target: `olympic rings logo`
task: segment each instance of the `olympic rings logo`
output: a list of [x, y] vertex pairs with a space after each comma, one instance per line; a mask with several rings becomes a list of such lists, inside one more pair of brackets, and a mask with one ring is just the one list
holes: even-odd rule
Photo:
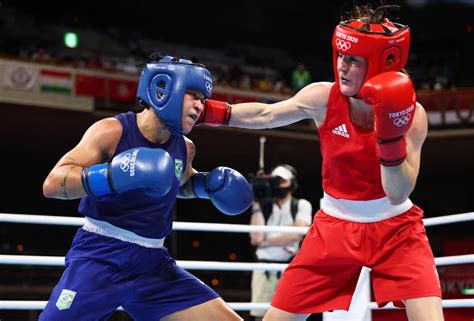
[[409, 120], [410, 120], [412, 115], [411, 114], [407, 114], [407, 115], [401, 117], [395, 118], [392, 123], [398, 127], [400, 127], [408, 124]]
[[209, 94], [212, 93], [212, 83], [210, 82], [206, 82], [205, 85], [206, 89]]
[[123, 155], [120, 160], [120, 168], [121, 168], [123, 172], [127, 172], [130, 168], [131, 153], [127, 153]]
[[347, 41], [345, 41], [341, 39], [337, 38], [335, 42], [336, 42], [336, 48], [342, 51], [346, 51], [350, 49], [351, 47], [351, 43]]

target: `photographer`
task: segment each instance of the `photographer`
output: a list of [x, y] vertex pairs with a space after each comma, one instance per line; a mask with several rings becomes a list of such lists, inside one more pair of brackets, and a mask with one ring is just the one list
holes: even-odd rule
[[[296, 171], [292, 166], [284, 164], [274, 167], [269, 176], [261, 176], [250, 180], [254, 190], [255, 198], [252, 207], [251, 225], [287, 226], [298, 226], [307, 227], [312, 223], [312, 207], [309, 201], [293, 197], [293, 192], [297, 189]], [[255, 232], [250, 234], [250, 243], [256, 247], [256, 258], [258, 262], [289, 263], [299, 249], [299, 245], [304, 236], [300, 234], [278, 233], [279, 232], [263, 233]], [[252, 302], [270, 302], [282, 272], [270, 271], [254, 271], [252, 277]], [[265, 310], [251, 310], [250, 314], [258, 321], [262, 320]]]

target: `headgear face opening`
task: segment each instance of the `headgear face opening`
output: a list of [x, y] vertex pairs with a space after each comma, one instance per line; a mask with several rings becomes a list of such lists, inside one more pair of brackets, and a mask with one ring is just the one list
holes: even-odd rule
[[170, 56], [166, 56], [158, 61], [152, 61], [147, 63], [141, 73], [137, 93], [138, 103], [150, 106], [173, 135], [183, 135], [181, 120], [183, 98], [186, 91], [190, 89], [194, 89], [203, 93], [206, 99], [210, 98], [213, 84], [211, 74], [203, 65], [193, 63], [189, 60], [181, 59], [178, 60]]
[[[337, 65], [338, 54], [344, 55], [359, 56], [366, 58], [368, 65], [364, 82], [374, 76], [383, 72], [390, 71], [398, 71], [405, 67], [408, 58], [410, 43], [410, 30], [407, 26], [391, 22], [385, 18], [382, 23], [372, 24], [367, 24], [359, 20], [342, 21], [335, 29], [332, 40], [333, 52], [333, 61], [335, 80], [339, 81]], [[362, 29], [363, 25], [370, 30]]]
[[281, 178], [284, 180], [291, 180], [291, 192], [293, 192], [297, 189], [298, 185], [296, 180], [297, 174], [295, 169], [293, 166], [286, 164], [276, 165], [272, 170], [271, 169], [270, 176], [274, 177], [276, 176]]

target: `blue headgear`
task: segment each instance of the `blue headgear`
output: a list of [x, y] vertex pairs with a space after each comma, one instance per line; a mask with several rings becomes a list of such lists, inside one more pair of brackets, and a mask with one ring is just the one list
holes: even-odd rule
[[212, 80], [210, 72], [201, 64], [192, 63], [192, 61], [183, 59], [178, 60], [170, 56], [166, 56], [158, 61], [148, 62], [142, 70], [138, 86], [137, 94], [137, 98], [140, 104], [146, 105], [152, 108], [173, 135], [183, 135], [181, 121], [183, 96], [188, 89], [194, 89], [203, 93], [207, 100], [212, 94]]

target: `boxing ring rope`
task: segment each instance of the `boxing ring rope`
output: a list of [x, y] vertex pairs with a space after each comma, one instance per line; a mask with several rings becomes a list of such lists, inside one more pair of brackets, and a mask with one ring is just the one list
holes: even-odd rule
[[[248, 233], [251, 232], [279, 232], [305, 234], [309, 228], [307, 227], [279, 226], [263, 226], [231, 224], [207, 223], [181, 222], [173, 222], [173, 230], [186, 231], [226, 232]], [[85, 222], [85, 218], [80, 218], [64, 216], [51, 216], [43, 215], [21, 214], [0, 213], [0, 222], [10, 223], [33, 224], [61, 225], [66, 226], [82, 226]], [[431, 218], [423, 219], [424, 225], [427, 226], [441, 225], [474, 220], [474, 212], [466, 212], [468, 213], [455, 214]]]
[[[0, 310], [43, 310], [47, 303], [47, 301], [17, 301], [13, 300], [1, 301], [0, 299]], [[253, 303], [231, 302], [227, 302], [232, 309], [236, 311], [248, 311], [253, 309], [264, 310], [268, 309], [270, 305], [269, 303]], [[443, 308], [465, 308], [474, 307], [474, 303], [472, 299], [449, 299], [447, 300], [443, 300]], [[373, 310], [378, 310], [399, 309], [390, 304], [382, 308], [378, 308], [376, 302], [369, 303], [369, 308]], [[116, 310], [124, 310], [121, 307]]]
[[[287, 263], [263, 263], [241, 262], [229, 262], [207, 261], [192, 261], [178, 260], [176, 261], [183, 269], [196, 270], [237, 271], [252, 271], [256, 270], [269, 271], [282, 271], [287, 267]], [[64, 266], [65, 262], [64, 257], [56, 256], [39, 256], [17, 255], [0, 255], [0, 265], [29, 265], [52, 266]], [[435, 258], [435, 264], [439, 266], [459, 264], [467, 264], [474, 263], [474, 254], [469, 254], [463, 255], [445, 257]]]
[[[252, 232], [279, 232], [305, 234], [309, 228], [305, 227], [277, 226], [259, 226], [232, 224], [173, 222], [173, 230], [184, 231], [229, 232], [247, 233]], [[268, 263], [234, 262], [199, 261], [178, 261], [178, 265], [188, 270], [248, 271], [260, 270], [279, 271], [284, 270], [288, 264]], [[82, 226], [85, 222], [85, 218], [80, 218], [61, 216], [52, 216], [0, 213], [0, 222], [8, 223], [37, 224], [72, 226]], [[1, 255], [0, 256], [0, 265], [31, 265], [64, 266], [64, 257], [54, 256]], [[470, 221], [474, 221], [474, 212], [469, 212], [432, 218], [423, 219], [424, 226], [430, 226]], [[0, 301], [0, 310], [42, 310], [48, 301], [5, 301]], [[474, 254], [434, 258], [437, 266], [474, 263]], [[269, 308], [269, 303], [257, 303], [229, 302], [230, 307], [236, 311], [247, 311], [253, 309], [265, 309]], [[474, 308], [474, 299], [452, 299], [442, 301], [443, 308]], [[366, 311], [381, 309], [396, 309], [392, 303], [380, 309], [375, 302], [370, 302], [370, 298], [365, 304], [366, 308], [362, 311], [364, 318], [361, 313], [356, 314], [360, 320], [367, 320]], [[360, 304], [354, 304], [359, 292], [365, 291], [359, 289], [368, 286], [368, 271], [361, 273], [351, 306]], [[346, 317], [335, 315], [336, 311], [325, 315], [325, 320], [350, 320]], [[355, 320], [352, 315], [351, 320]]]
[[[11, 300], [13, 301], [0, 301], [0, 310], [43, 310], [48, 302], [46, 301], [17, 301]], [[260, 309], [265, 310], [269, 308], [270, 303], [251, 303], [231, 302], [227, 302], [232, 309], [236, 311], [247, 311], [253, 309]], [[124, 310], [120, 306], [117, 310]]]

